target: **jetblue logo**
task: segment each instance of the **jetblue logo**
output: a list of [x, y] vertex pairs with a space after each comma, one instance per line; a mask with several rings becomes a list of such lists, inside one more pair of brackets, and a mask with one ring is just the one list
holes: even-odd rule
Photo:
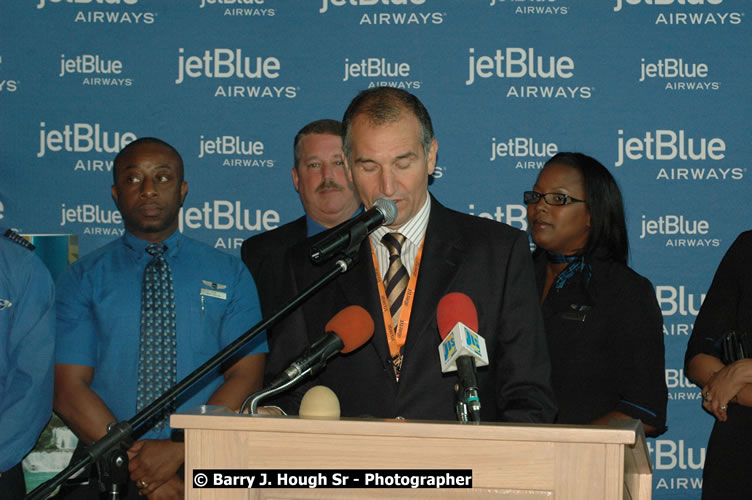
[[118, 75], [122, 73], [123, 66], [122, 61], [114, 59], [110, 60], [101, 57], [95, 54], [84, 54], [69, 58], [65, 58], [65, 54], [61, 54], [60, 70], [59, 77], [63, 77], [67, 73], [92, 74], [114, 74]]
[[61, 219], [60, 226], [64, 226], [69, 223], [85, 223], [90, 224], [94, 223], [101, 224], [118, 224], [122, 223], [122, 216], [118, 210], [103, 209], [98, 205], [85, 204], [76, 206], [72, 208], [67, 208], [65, 204], [61, 205]]
[[205, 201], [202, 207], [181, 208], [181, 215], [179, 219], [179, 229], [182, 233], [184, 227], [191, 229], [204, 228], [218, 230], [257, 231], [275, 229], [280, 221], [279, 213], [273, 210], [265, 210], [244, 208], [240, 201], [232, 202], [228, 200], [215, 200], [211, 203]]
[[39, 0], [39, 4], [37, 4], [37, 9], [41, 9], [45, 7], [47, 1], [52, 4], [64, 3], [82, 5], [89, 5], [93, 4], [98, 5], [116, 5], [121, 4], [130, 5], [134, 5], [138, 3], [138, 0]]
[[494, 161], [500, 158], [507, 158], [528, 157], [544, 159], [548, 159], [557, 153], [559, 149], [557, 144], [537, 141], [532, 137], [516, 137], [497, 141], [496, 137], [491, 138], [491, 152], [490, 161]]
[[639, 160], [643, 159], [657, 161], [670, 161], [677, 160], [692, 161], [709, 160], [718, 161], [725, 158], [726, 144], [723, 139], [718, 137], [708, 138], [704, 137], [698, 138], [691, 137], [682, 129], [677, 131], [671, 130], [658, 129], [654, 131], [646, 131], [644, 136], [624, 137], [624, 130], [618, 130], [617, 145], [617, 160], [613, 166], [619, 167], [623, 165], [626, 160]]
[[504, 206], [497, 206], [487, 210], [475, 204], [468, 204], [468, 214], [500, 222], [504, 222], [509, 225], [525, 231], [528, 227], [527, 218], [527, 208], [521, 204], [508, 204]]
[[536, 55], [534, 48], [508, 47], [504, 49], [497, 49], [493, 55], [475, 56], [475, 48], [469, 48], [469, 76], [465, 83], [467, 86], [475, 84], [476, 78], [486, 79], [491, 78], [531, 78], [552, 79], [557, 78], [568, 79], [573, 77], [575, 65], [573, 58], [566, 56], [544, 56]]
[[[627, 6], [637, 6], [644, 5], [658, 12], [654, 22], [655, 25], [710, 25], [714, 26], [723, 25], [736, 25], [741, 24], [744, 12], [724, 12], [717, 10], [711, 12], [708, 8], [721, 5], [724, 0], [616, 0], [616, 4], [613, 8], [614, 12], [620, 12]], [[662, 7], [671, 6], [667, 9]]]
[[184, 56], [184, 48], [180, 47], [178, 51], [178, 76], [174, 83], [182, 84], [186, 77], [191, 78], [197, 78], [201, 77], [226, 79], [230, 78], [247, 79], [258, 79], [262, 78], [275, 79], [279, 77], [281, 64], [277, 57], [245, 56], [242, 49], [216, 48], [212, 50], [205, 50], [202, 56]]
[[680, 6], [688, 5], [692, 6], [703, 5], [720, 5], [724, 0], [616, 0], [616, 5], [613, 10], [617, 12], [621, 11], [624, 5], [633, 5], [631, 6], [642, 4], [653, 6], [682, 5]]
[[706, 448], [693, 448], [686, 445], [684, 440], [677, 441], [664, 439], [656, 439], [654, 443], [648, 443], [649, 450], [653, 456], [656, 470], [670, 470], [674, 469], [691, 470], [699, 470], [703, 468], [705, 457]]
[[45, 122], [40, 122], [39, 145], [38, 158], [44, 157], [47, 151], [54, 152], [62, 151], [80, 153], [96, 152], [116, 153], [138, 137], [132, 132], [109, 132], [102, 129], [101, 125], [97, 123], [93, 124], [83, 123], [66, 124], [61, 130], [47, 130]]
[[427, 0], [322, 0], [322, 6], [319, 10], [320, 13], [325, 13], [329, 10], [329, 6], [336, 7], [340, 7], [348, 5], [357, 7], [362, 6], [389, 5], [399, 6], [410, 5], [423, 5]]
[[705, 294], [689, 293], [683, 285], [678, 287], [672, 286], [662, 286], [656, 286], [656, 297], [662, 313], [664, 317], [676, 315], [685, 316], [696, 316], [699, 312], [701, 305], [705, 298]]

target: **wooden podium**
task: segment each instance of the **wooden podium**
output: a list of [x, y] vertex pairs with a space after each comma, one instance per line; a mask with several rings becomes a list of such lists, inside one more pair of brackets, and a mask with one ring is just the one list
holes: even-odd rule
[[[448, 422], [342, 419], [335, 420], [237, 415], [206, 407], [193, 412], [171, 415], [171, 427], [185, 429], [186, 473], [186, 498], [192, 500], [258, 499], [447, 498], [480, 498], [582, 500], [650, 499], [652, 495], [652, 470], [643, 432], [638, 420], [619, 420], [608, 426], [586, 426], [498, 424], [464, 425]], [[192, 482], [194, 469], [472, 469], [472, 489], [211, 489], [194, 488]]]

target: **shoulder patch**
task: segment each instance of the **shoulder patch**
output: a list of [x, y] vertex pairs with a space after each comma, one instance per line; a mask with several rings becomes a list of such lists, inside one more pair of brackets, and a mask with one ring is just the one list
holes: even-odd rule
[[35, 246], [29, 241], [11, 229], [9, 229], [4, 233], [4, 237], [5, 237], [29, 250], [34, 250]]

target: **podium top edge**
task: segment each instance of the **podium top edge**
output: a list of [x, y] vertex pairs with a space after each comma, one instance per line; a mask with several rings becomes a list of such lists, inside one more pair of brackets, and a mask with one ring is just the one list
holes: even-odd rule
[[508, 441], [537, 441], [622, 444], [632, 446], [636, 444], [642, 432], [640, 421], [631, 419], [614, 420], [607, 426], [489, 422], [474, 425], [451, 421], [405, 420], [399, 419], [368, 419], [344, 417], [337, 419], [317, 419], [292, 416], [241, 415], [225, 409], [205, 407], [173, 414], [170, 421], [173, 428], [213, 430], [298, 433], [303, 434], [364, 435], [377, 435], [403, 437], [493, 440]]

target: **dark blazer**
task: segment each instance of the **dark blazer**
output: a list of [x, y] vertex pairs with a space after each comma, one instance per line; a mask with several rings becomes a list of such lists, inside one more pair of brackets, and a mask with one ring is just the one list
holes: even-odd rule
[[[752, 230], [740, 234], [725, 254], [717, 269], [709, 289], [698, 314], [688, 344], [685, 361], [685, 372], [691, 359], [701, 353], [721, 358], [719, 339], [729, 331], [752, 333], [752, 265], [749, 260], [752, 253]], [[703, 472], [703, 500], [749, 498], [752, 487], [752, 477], [749, 473], [749, 464], [752, 458], [752, 407], [732, 402], [728, 407], [726, 422], [715, 420], [709, 440]]]
[[260, 300], [263, 317], [265, 318], [276, 312], [289, 297], [285, 293], [286, 270], [284, 266], [284, 256], [288, 248], [306, 239], [307, 235], [306, 215], [272, 230], [261, 233], [245, 240], [241, 248], [241, 258], [251, 273], [255, 281]]
[[[329, 386], [339, 397], [342, 416], [403, 417], [413, 419], [455, 420], [454, 397], [455, 373], [441, 374], [438, 348], [441, 339], [437, 327], [436, 313], [439, 300], [449, 292], [463, 292], [471, 298], [478, 311], [480, 335], [485, 338], [490, 360], [489, 366], [478, 369], [481, 416], [484, 421], [552, 422], [556, 413], [550, 383], [550, 367], [526, 234], [500, 223], [449, 210], [433, 199], [410, 324], [404, 351], [404, 362], [400, 382], [396, 384], [391, 365], [368, 238], [360, 247], [358, 264], [325, 287], [280, 325], [273, 336], [285, 337], [287, 345], [295, 348], [270, 352], [269, 359], [276, 364], [282, 357], [287, 363], [323, 334], [325, 324], [340, 310], [351, 304], [361, 305], [370, 313], [376, 325], [374, 336], [366, 345], [351, 353], [334, 357], [321, 374], [277, 401], [287, 410], [297, 414], [299, 399], [308, 387], [317, 384]], [[313, 266], [308, 258], [306, 244], [291, 248], [288, 259], [296, 289], [303, 289], [333, 265]]]
[[[588, 284], [581, 273], [577, 273], [559, 290], [551, 287], [542, 308], [552, 366], [552, 382], [559, 409], [556, 423], [585, 425], [611, 411], [616, 410], [655, 427], [657, 435], [665, 430], [667, 398], [667, 391], [665, 378], [663, 319], [651, 282], [625, 265], [593, 256], [585, 260], [591, 267], [591, 278]], [[546, 273], [546, 255], [542, 251], [533, 258], [539, 293], [542, 297]]]

